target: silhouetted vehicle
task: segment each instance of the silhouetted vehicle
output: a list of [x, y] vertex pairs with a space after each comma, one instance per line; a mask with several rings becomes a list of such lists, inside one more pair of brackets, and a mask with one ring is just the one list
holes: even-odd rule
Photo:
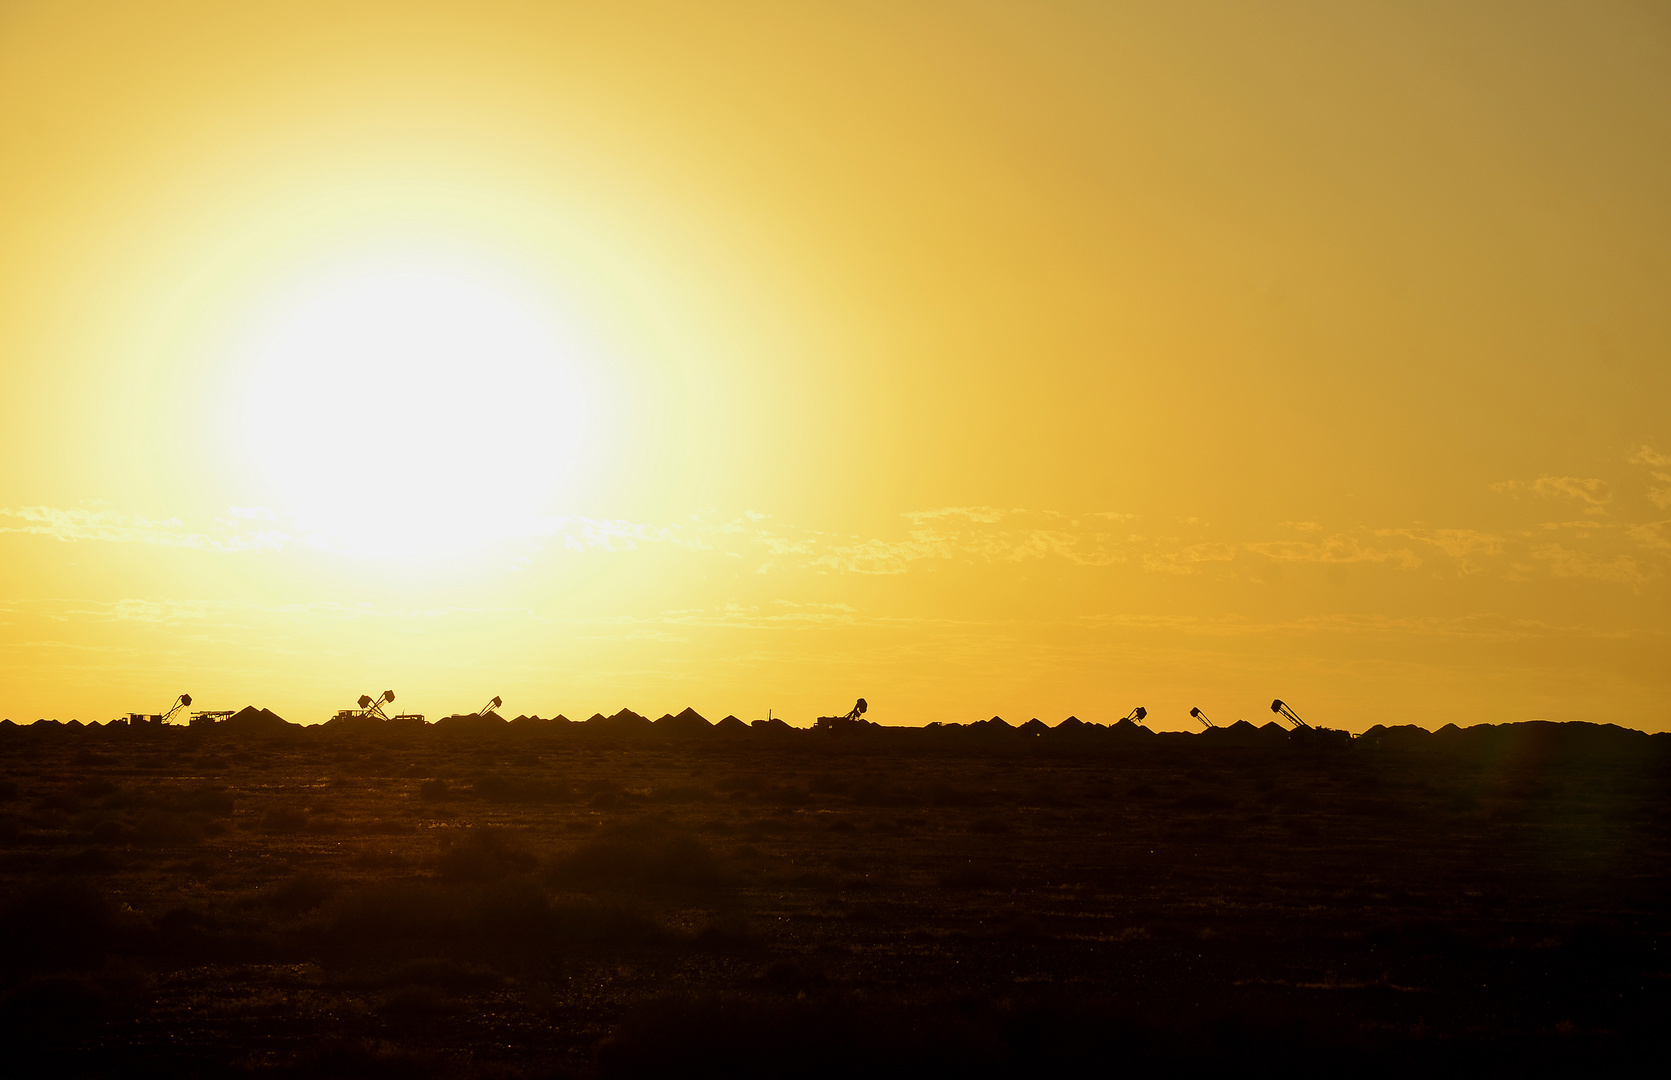
[[361, 719], [387, 721], [389, 718], [382, 708], [384, 704], [393, 702], [395, 696], [393, 690], [385, 690], [375, 701], [368, 695], [361, 695], [357, 702], [358, 709], [342, 709], [331, 719], [342, 721]]
[[149, 714], [129, 713], [128, 722], [130, 726], [157, 725], [167, 724], [175, 714], [191, 705], [192, 699], [189, 694], [181, 694], [165, 714]]
[[1282, 699], [1274, 699], [1271, 706], [1271, 710], [1290, 722], [1293, 728], [1289, 735], [1290, 741], [1304, 743], [1310, 745], [1344, 745], [1350, 743], [1351, 737], [1348, 731], [1312, 726], [1303, 720]]
[[391, 690], [386, 690], [375, 700], [368, 695], [361, 695], [357, 703], [358, 709], [342, 709], [332, 717], [332, 721], [344, 724], [400, 722], [405, 723], [424, 723], [423, 714], [405, 714], [389, 717], [382, 707], [395, 701], [395, 693]]
[[1282, 699], [1276, 699], [1272, 701], [1271, 710], [1284, 718], [1292, 725], [1295, 730], [1303, 730], [1308, 729], [1312, 726], [1303, 721]]
[[1193, 707], [1190, 711], [1190, 716], [1200, 721], [1206, 729], [1210, 730], [1218, 727], [1207, 716], [1204, 712], [1197, 707]]
[[843, 715], [818, 717], [813, 730], [838, 731], [850, 730], [869, 724], [861, 718], [867, 711], [868, 705], [865, 699], [860, 697], [853, 708]]

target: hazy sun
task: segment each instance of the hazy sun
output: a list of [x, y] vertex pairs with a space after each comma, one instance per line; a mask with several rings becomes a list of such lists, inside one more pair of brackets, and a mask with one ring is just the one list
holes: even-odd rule
[[277, 508], [303, 522], [313, 535], [340, 550], [373, 555], [434, 554], [462, 549], [527, 529], [585, 477], [594, 446], [592, 427], [601, 406], [586, 348], [534, 289], [496, 269], [457, 258], [404, 258], [367, 261], [321, 274], [273, 303], [252, 336], [241, 426], [250, 460]]

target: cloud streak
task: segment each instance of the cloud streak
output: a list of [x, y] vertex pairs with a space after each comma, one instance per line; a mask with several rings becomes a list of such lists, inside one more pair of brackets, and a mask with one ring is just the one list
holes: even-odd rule
[[1533, 546], [1529, 556], [1546, 564], [1552, 576], [1564, 578], [1584, 578], [1637, 586], [1659, 576], [1655, 569], [1646, 567], [1633, 556], [1621, 554], [1609, 557], [1574, 549], [1557, 543]]
[[1643, 445], [1631, 459], [1633, 463], [1645, 465], [1651, 468], [1651, 476], [1656, 483], [1650, 484], [1646, 496], [1660, 509], [1671, 508], [1671, 455], [1666, 455], [1649, 446]]
[[1567, 497], [1577, 499], [1585, 504], [1584, 513], [1606, 514], [1605, 505], [1613, 499], [1612, 487], [1604, 480], [1593, 478], [1586, 479], [1569, 476], [1543, 476], [1530, 483], [1515, 480], [1503, 481], [1491, 485], [1493, 490], [1511, 494], [1518, 498], [1523, 491], [1539, 497]]
[[63, 508], [29, 506], [0, 508], [0, 517], [19, 524], [0, 524], [0, 533], [38, 535], [69, 543], [84, 542], [133, 543], [216, 552], [280, 551], [294, 539], [276, 528], [248, 528], [242, 523], [273, 520], [247, 508], [231, 508], [232, 521], [218, 520], [213, 527], [201, 531], [187, 528], [179, 518], [154, 519], [103, 509]]
[[1273, 541], [1250, 543], [1243, 546], [1248, 550], [1277, 561], [1288, 562], [1339, 564], [1350, 563], [1383, 563], [1414, 570], [1422, 565], [1423, 560], [1408, 548], [1383, 548], [1366, 545], [1355, 536], [1347, 534], [1337, 534], [1316, 542], [1298, 541]]
[[[1549, 521], [1515, 533], [1422, 525], [1328, 529], [1313, 521], [1274, 522], [1265, 536], [1237, 536], [1193, 518], [1177, 521], [1164, 535], [1142, 532], [1136, 515], [1113, 512], [1082, 513], [973, 505], [941, 507], [902, 513], [897, 533], [863, 536], [802, 528], [753, 510], [725, 518], [698, 514], [685, 521], [659, 524], [579, 515], [550, 516], [507, 542], [524, 550], [509, 556], [517, 569], [562, 556], [619, 557], [658, 547], [733, 560], [732, 565], [762, 575], [800, 573], [889, 577], [936, 567], [1019, 567], [1047, 563], [1088, 571], [1129, 569], [1163, 577], [1256, 575], [1262, 562], [1292, 565], [1376, 565], [1392, 572], [1429, 571], [1466, 577], [1492, 568], [1506, 579], [1581, 578], [1639, 587], [1671, 571], [1671, 532], [1664, 521], [1633, 524], [1592, 515], [1576, 521]], [[264, 507], [234, 507], [205, 525], [126, 514], [108, 508], [0, 508], [0, 531], [66, 542], [143, 544], [215, 554], [284, 551], [299, 534]], [[1592, 512], [1613, 495], [1603, 481], [1545, 476], [1532, 484], [1495, 485], [1503, 490], [1579, 500]], [[1651, 466], [1665, 457], [1644, 447], [1640, 461]], [[177, 609], [168, 618], [191, 618]]]

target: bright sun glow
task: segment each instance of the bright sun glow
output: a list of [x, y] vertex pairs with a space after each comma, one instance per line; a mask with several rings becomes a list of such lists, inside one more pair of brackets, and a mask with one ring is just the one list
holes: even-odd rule
[[458, 551], [531, 530], [588, 476], [591, 428], [601, 406], [587, 349], [533, 290], [499, 272], [458, 260], [401, 258], [352, 265], [314, 279], [276, 304], [252, 336], [242, 426], [251, 462], [279, 508], [332, 548], [365, 556], [434, 555]]

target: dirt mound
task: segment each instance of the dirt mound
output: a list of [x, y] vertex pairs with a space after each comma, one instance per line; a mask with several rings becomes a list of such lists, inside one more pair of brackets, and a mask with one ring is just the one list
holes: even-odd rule
[[1258, 728], [1244, 720], [1238, 720], [1233, 724], [1223, 727], [1215, 727], [1200, 733], [1200, 737], [1217, 746], [1249, 747], [1262, 745], [1264, 740]]
[[490, 710], [484, 713], [456, 714], [438, 719], [434, 725], [439, 731], [449, 734], [489, 734], [505, 730], [509, 722], [495, 712]]
[[324, 729], [335, 732], [370, 733], [382, 732], [389, 728], [388, 720], [378, 716], [367, 716], [347, 709], [333, 716], [322, 725]]
[[1432, 749], [1433, 732], [1414, 724], [1386, 726], [1377, 724], [1358, 737], [1368, 745], [1374, 745], [1382, 749], [1405, 750]]
[[521, 734], [550, 733], [569, 727], [573, 722], [560, 714], [551, 718], [542, 718], [536, 715], [521, 715], [509, 721], [509, 728], [514, 732]]
[[631, 738], [640, 738], [648, 736], [654, 729], [652, 720], [624, 707], [614, 715], [607, 717], [595, 715], [586, 722], [587, 731], [618, 737]]
[[1449, 724], [1435, 733], [1429, 741], [1440, 749], [1471, 754], [1501, 754], [1520, 759], [1563, 759], [1604, 758], [1647, 753], [1652, 738], [1644, 733], [1616, 725], [1574, 721], [1561, 723], [1534, 719], [1526, 722], [1498, 725], [1483, 724], [1461, 729]]
[[214, 725], [213, 729], [232, 734], [259, 735], [283, 734], [288, 731], [300, 730], [301, 725], [289, 723], [268, 709], [248, 705], [239, 711]]
[[665, 715], [654, 722], [656, 733], [677, 737], [698, 737], [708, 734], [714, 726], [692, 708], [688, 707], [676, 715]]

